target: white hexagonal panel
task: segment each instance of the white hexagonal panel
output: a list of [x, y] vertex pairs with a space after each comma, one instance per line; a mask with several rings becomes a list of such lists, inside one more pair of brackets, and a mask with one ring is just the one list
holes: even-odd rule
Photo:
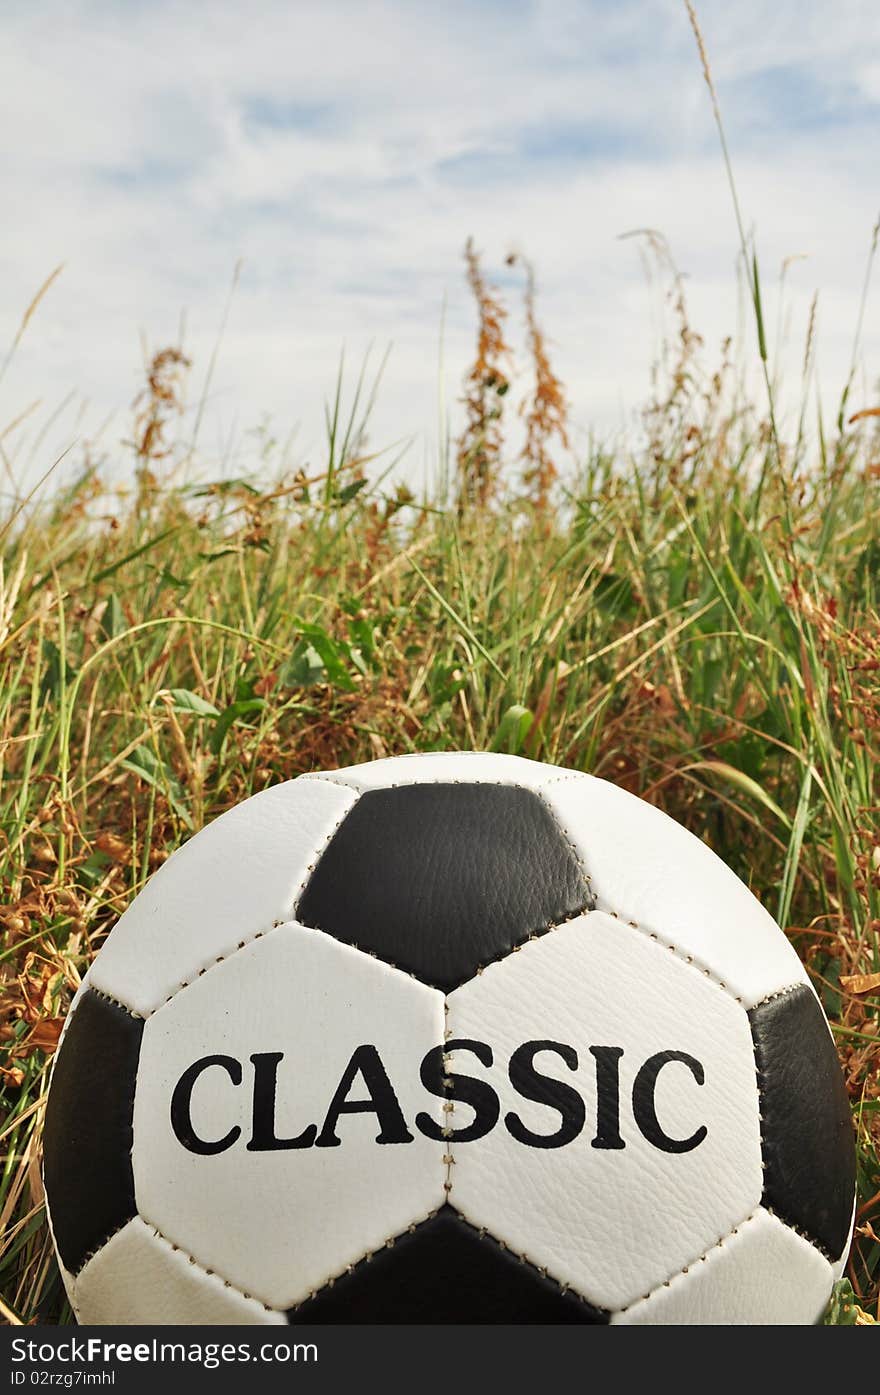
[[296, 898], [316, 858], [357, 797], [350, 789], [302, 778], [273, 787], [241, 803], [200, 831], [157, 871], [117, 923], [88, 975], [91, 985], [145, 1016], [157, 1008], [168, 996], [241, 941], [293, 916]]
[[[246, 945], [185, 988], [148, 1019], [144, 1032], [135, 1098], [133, 1162], [137, 1208], [144, 1219], [170, 1241], [247, 1294], [272, 1307], [289, 1307], [438, 1207], [444, 1199], [444, 1144], [426, 1139], [411, 1123], [419, 1109], [442, 1121], [442, 1101], [427, 1097], [419, 1082], [419, 1061], [443, 1039], [443, 994], [320, 932], [289, 923]], [[334, 1133], [323, 1126], [355, 1051], [367, 1047], [371, 1079], [356, 1071], [339, 1097], [351, 1105], [381, 1096], [383, 1117], [373, 1110], [341, 1112]], [[273, 1140], [301, 1139], [300, 1146], [270, 1146]], [[221, 1151], [195, 1152], [223, 1140]], [[226, 1062], [197, 1065], [219, 1055]], [[258, 1096], [259, 1130], [253, 1117]]]
[[[470, 1220], [601, 1308], [620, 1309], [646, 1294], [700, 1254], [759, 1205], [762, 1190], [758, 1092], [747, 1012], [714, 981], [638, 930], [599, 911], [585, 915], [528, 943], [449, 995], [447, 1021], [449, 1037], [490, 1043], [495, 1057], [491, 1069], [481, 1065], [470, 1050], [451, 1051], [452, 1072], [490, 1080], [502, 1102], [498, 1124], [479, 1141], [454, 1142], [450, 1200]], [[534, 1072], [575, 1089], [585, 1104], [582, 1130], [560, 1146], [536, 1146], [531, 1137], [554, 1134], [562, 1127], [560, 1111], [554, 1106], [552, 1087], [533, 1079], [526, 1089], [550, 1099], [525, 1098], [509, 1079], [510, 1055], [527, 1042], [552, 1042], [576, 1053], [576, 1068], [554, 1049], [541, 1049], [532, 1058]], [[597, 1079], [601, 1069], [616, 1074], [619, 1116], [616, 1122], [607, 1086], [601, 1122], [597, 1110]], [[471, 1123], [474, 1111], [456, 1103], [450, 1117], [454, 1130]], [[697, 1140], [687, 1151], [668, 1152], [669, 1141]], [[658, 1056], [665, 1052], [683, 1053], [692, 1063]], [[592, 1054], [591, 1048], [613, 1048], [622, 1055]], [[555, 1102], [568, 1109], [563, 1092], [555, 1092]], [[506, 1121], [514, 1113], [515, 1138]], [[594, 1138], [619, 1146], [593, 1146]]]
[[343, 768], [337, 771], [315, 772], [310, 777], [351, 786], [360, 791], [404, 785], [428, 783], [493, 783], [523, 786], [538, 790], [557, 778], [575, 778], [574, 772], [554, 768], [544, 763], [501, 753], [473, 752], [432, 752], [392, 757]]
[[583, 858], [598, 909], [608, 911], [653, 931], [708, 968], [740, 997], [747, 1008], [784, 987], [809, 981], [796, 953], [774, 921], [740, 879], [707, 846], [663, 812], [606, 781], [583, 775], [576, 778], [550, 782], [544, 793]]
[[761, 1207], [731, 1233], [654, 1292], [613, 1317], [611, 1322], [623, 1324], [784, 1324], [810, 1324], [818, 1322], [828, 1304], [832, 1282], [832, 1268], [817, 1248]]
[[74, 1299], [78, 1322], [85, 1324], [229, 1325], [286, 1324], [286, 1314], [271, 1310], [253, 1298], [246, 1298], [217, 1275], [207, 1272], [182, 1251], [155, 1233], [141, 1218], [136, 1217], [112, 1237], [85, 1266], [76, 1280]]

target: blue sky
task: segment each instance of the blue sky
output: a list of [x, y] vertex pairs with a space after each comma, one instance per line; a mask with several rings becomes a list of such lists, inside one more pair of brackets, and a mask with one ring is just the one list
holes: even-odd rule
[[[194, 359], [193, 403], [201, 391], [235, 265], [243, 264], [212, 384], [200, 443], [210, 460], [242, 465], [253, 448], [246, 431], [268, 416], [279, 439], [296, 429], [293, 457], [313, 465], [321, 459], [321, 419], [343, 344], [353, 373], [372, 342], [376, 359], [392, 348], [370, 436], [374, 446], [412, 437], [407, 468], [415, 479], [436, 460], [439, 404], [444, 397], [453, 420], [473, 336], [473, 315], [462, 275], [462, 244], [472, 234], [490, 271], [509, 282], [503, 259], [512, 247], [527, 253], [538, 270], [540, 316], [572, 402], [576, 444], [627, 430], [644, 399], [663, 321], [635, 244], [619, 234], [648, 225], [667, 236], [712, 367], [722, 338], [743, 323], [735, 273], [736, 231], [710, 107], [681, 0], [473, 0], [435, 5], [416, 0], [286, 0], [87, 3], [83, 0], [7, 0], [0, 23], [0, 118], [5, 137], [0, 260], [0, 348], [9, 343], [35, 290], [60, 261], [66, 267], [36, 313], [0, 389], [0, 434], [16, 478], [33, 478], [65, 444], [90, 440], [117, 457], [145, 351], [173, 341], [185, 316], [185, 346]], [[754, 229], [767, 287], [769, 324], [778, 323], [775, 289], [783, 259], [797, 257], [787, 272], [780, 355], [797, 390], [811, 298], [819, 290], [817, 382], [830, 404], [847, 373], [867, 249], [880, 206], [880, 10], [873, 0], [814, 0], [704, 0], [698, 8], [722, 105], [747, 224]], [[880, 376], [880, 298], [873, 288], [854, 397], [866, 405]], [[40, 404], [11, 432], [6, 426], [34, 402]]]

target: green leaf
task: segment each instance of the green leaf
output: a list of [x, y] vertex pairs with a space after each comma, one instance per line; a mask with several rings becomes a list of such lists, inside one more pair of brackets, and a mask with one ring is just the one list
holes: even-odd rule
[[374, 625], [370, 620], [363, 618], [352, 618], [348, 625], [349, 635], [353, 645], [357, 649], [352, 648], [352, 653], [359, 651], [365, 663], [374, 664], [375, 654]]
[[211, 552], [201, 552], [199, 555], [202, 560], [209, 563], [231, 555], [240, 555], [242, 550], [238, 547], [227, 547]]
[[632, 584], [628, 577], [610, 573], [600, 576], [593, 594], [596, 603], [606, 616], [624, 616], [632, 614], [637, 608], [634, 596]]
[[107, 601], [99, 623], [99, 628], [106, 638], [111, 639], [122, 633], [129, 627], [121, 605], [115, 593], [111, 593]]
[[100, 851], [96, 851], [78, 865], [76, 874], [78, 881], [89, 887], [95, 886], [103, 876], [110, 861], [109, 857]]
[[693, 762], [688, 766], [688, 770], [703, 770], [713, 773], [758, 801], [778, 818], [787, 830], [791, 831], [792, 823], [788, 816], [762, 787], [748, 775], [723, 761], [709, 760]]
[[122, 767], [130, 771], [162, 793], [168, 800], [169, 805], [180, 820], [188, 828], [192, 828], [192, 821], [186, 805], [183, 791], [178, 781], [157, 756], [152, 748], [145, 745], [136, 748], [126, 759], [121, 762]]
[[368, 479], [357, 479], [352, 482], [341, 489], [335, 494], [335, 499], [338, 504], [343, 506], [352, 500], [368, 483]]
[[249, 481], [244, 476], [205, 483], [186, 491], [192, 498], [201, 498], [238, 492], [244, 492], [257, 497], [260, 491]]
[[509, 754], [518, 754], [522, 749], [526, 738], [532, 726], [534, 719], [532, 712], [522, 705], [516, 704], [508, 708], [504, 714], [498, 727], [490, 747], [491, 751], [502, 751]]
[[175, 576], [167, 567], [157, 568], [151, 566], [151, 570], [158, 576], [161, 585], [177, 589], [182, 591], [188, 589], [191, 581], [191, 576], [181, 577]]
[[215, 755], [219, 755], [225, 742], [230, 727], [241, 718], [262, 710], [267, 706], [264, 698], [248, 698], [231, 703], [217, 718], [210, 740], [210, 748]]
[[753, 300], [757, 325], [760, 357], [766, 363], [768, 357], [764, 324], [759, 273], [756, 255], [753, 251], [752, 261]]
[[68, 662], [63, 660], [58, 646], [49, 640], [45, 640], [43, 646], [47, 659], [40, 685], [40, 693], [43, 701], [50, 700], [57, 702], [60, 697], [62, 686], [68, 686], [76, 676], [76, 669]]
[[91, 580], [96, 584], [106, 579], [117, 572], [131, 561], [144, 554], [172, 535], [180, 530], [181, 525], [177, 525], [152, 538], [120, 559], [101, 570]]
[[710, 658], [706, 657], [696, 672], [702, 683], [702, 705], [709, 709], [713, 704], [718, 686], [725, 674], [728, 666], [719, 658]]
[[850, 1281], [846, 1279], [839, 1279], [833, 1286], [831, 1300], [823, 1321], [823, 1325], [833, 1325], [848, 1326], [855, 1325], [861, 1313], [860, 1309], [856, 1303], [855, 1296]]
[[334, 640], [323, 627], [312, 623], [299, 622], [298, 628], [302, 639], [308, 642], [317, 653], [326, 673], [326, 682], [344, 691], [353, 691], [356, 686], [350, 674], [347, 662], [351, 662], [351, 653], [348, 645]]
[[279, 670], [278, 681], [283, 687], [305, 688], [317, 685], [326, 681], [326, 672], [320, 656], [312, 645], [303, 643], [296, 647], [290, 657]]
[[145, 779], [148, 783], [159, 786], [160, 777], [164, 772], [164, 766], [150, 747], [146, 746], [139, 746], [128, 757], [121, 762], [122, 766], [132, 771]]
[[684, 554], [671, 562], [668, 568], [668, 588], [667, 597], [669, 606], [674, 607], [683, 603], [691, 576], [690, 557]]
[[[431, 697], [431, 707], [436, 711], [448, 704], [466, 685], [467, 680], [455, 664], [451, 664], [438, 660], [432, 666], [427, 678], [427, 687]], [[413, 647], [412, 652], [406, 651], [407, 659], [414, 659], [421, 654], [421, 647]]]
[[201, 717], [211, 717], [216, 718], [220, 716], [219, 709], [191, 690], [176, 688], [167, 691], [173, 700], [172, 705], [174, 711], [191, 713]]
[[[777, 921], [783, 928], [787, 925], [800, 863], [803, 841], [809, 813], [812, 784], [812, 766], [809, 762], [805, 767], [797, 806], [792, 826], [784, 865], [777, 912]], [[837, 1009], [839, 1011], [839, 996]]]

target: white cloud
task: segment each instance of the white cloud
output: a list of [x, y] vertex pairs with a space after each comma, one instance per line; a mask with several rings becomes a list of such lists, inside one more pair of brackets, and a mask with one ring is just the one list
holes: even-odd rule
[[[44, 406], [4, 443], [31, 477], [77, 432], [87, 435], [115, 411], [104, 442], [117, 443], [141, 376], [140, 329], [155, 348], [175, 338], [182, 310], [196, 367], [193, 397], [207, 368], [234, 265], [243, 267], [213, 384], [202, 443], [212, 451], [268, 412], [279, 437], [300, 421], [298, 446], [313, 464], [320, 459], [322, 402], [332, 387], [343, 341], [353, 372], [370, 342], [394, 344], [370, 438], [377, 444], [413, 435], [412, 475], [436, 448], [441, 313], [446, 304], [444, 367], [447, 399], [454, 403], [472, 344], [472, 311], [462, 277], [461, 246], [471, 233], [496, 271], [512, 244], [527, 252], [539, 270], [540, 313], [581, 429], [615, 430], [643, 402], [653, 352], [651, 304], [634, 245], [617, 237], [635, 226], [661, 228], [685, 274], [693, 318], [712, 349], [737, 325], [736, 231], [706, 91], [683, 7], [674, 0], [531, 0], [429, 5], [421, 0], [319, 0], [149, 4], [48, 0], [5, 6], [0, 51], [0, 120], [6, 133], [0, 242], [0, 344], [9, 342], [36, 287], [60, 260], [67, 267], [36, 314], [0, 392], [0, 430], [36, 397]], [[746, 221], [755, 227], [767, 287], [769, 324], [775, 324], [774, 285], [783, 257], [808, 254], [788, 271], [791, 363], [799, 363], [813, 289], [820, 288], [820, 379], [831, 399], [847, 370], [868, 241], [880, 201], [870, 136], [880, 96], [871, 40], [880, 30], [872, 0], [845, 0], [829, 25], [827, 7], [814, 0], [711, 2], [699, 7], [730, 138]], [[868, 385], [880, 372], [876, 288], [862, 346]], [[74, 398], [29, 461], [40, 422], [73, 389]]]

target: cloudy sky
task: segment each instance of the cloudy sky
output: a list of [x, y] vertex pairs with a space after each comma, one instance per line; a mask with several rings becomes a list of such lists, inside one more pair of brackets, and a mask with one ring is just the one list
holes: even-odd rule
[[[683, 273], [694, 320], [711, 353], [737, 325], [736, 230], [708, 100], [682, 0], [250, 0], [4, 0], [0, 22], [0, 124], [4, 133], [0, 249], [0, 354], [4, 354], [35, 291], [59, 262], [65, 268], [38, 308], [0, 386], [0, 434], [17, 476], [33, 478], [63, 445], [96, 437], [115, 456], [142, 373], [143, 351], [175, 341], [185, 316], [185, 346], [195, 361], [191, 400], [199, 397], [236, 264], [242, 262], [201, 428], [200, 444], [209, 460], [241, 465], [254, 444], [247, 432], [268, 416], [280, 439], [296, 427], [295, 453], [313, 465], [321, 459], [321, 417], [344, 344], [352, 378], [370, 344], [376, 360], [392, 349], [369, 438], [374, 446], [412, 437], [408, 468], [416, 479], [435, 458], [442, 393], [454, 418], [473, 335], [473, 312], [462, 276], [462, 244], [472, 234], [492, 274], [509, 278], [503, 260], [512, 247], [526, 252], [538, 268], [540, 316], [572, 402], [577, 442], [621, 431], [645, 397], [658, 319], [635, 242], [619, 235], [646, 225], [664, 232]], [[818, 289], [818, 380], [829, 402], [846, 376], [871, 230], [880, 210], [880, 7], [866, 0], [703, 0], [698, 6], [725, 119], [747, 225], [755, 232], [774, 325], [779, 265], [791, 256], [783, 318], [790, 362], [799, 364], [811, 298]], [[863, 405], [880, 374], [880, 294], [875, 283], [866, 318], [856, 405]]]

